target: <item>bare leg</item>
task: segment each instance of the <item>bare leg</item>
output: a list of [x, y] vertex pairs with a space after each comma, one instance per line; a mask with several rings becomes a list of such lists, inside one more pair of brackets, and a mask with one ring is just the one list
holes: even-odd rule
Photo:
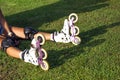
[[[14, 34], [17, 34], [15, 35], [21, 38], [25, 39], [24, 28], [16, 27], [12, 26], [11, 29]], [[50, 36], [51, 34], [50, 33], [42, 32], [39, 32], [33, 36], [36, 37], [37, 34], [41, 34], [44, 35], [44, 36], [46, 40], [50, 40], [51, 37]]]
[[[36, 37], [37, 34], [42, 34], [45, 38], [47, 40], [55, 41], [56, 42], [69, 43], [70, 41], [70, 36], [65, 34], [64, 32], [58, 32], [50, 33], [42, 32], [39, 32], [33, 36]], [[11, 27], [12, 32], [18, 36], [19, 37], [25, 39], [24, 28], [16, 27], [12, 26], [14, 27]]]
[[19, 37], [24, 39], [25, 38], [24, 29], [25, 28], [16, 27], [12, 26], [11, 29], [14, 34]]
[[22, 52], [22, 51], [14, 47], [9, 47], [8, 49], [7, 47], [6, 53], [10, 56], [16, 58], [20, 58], [20, 52]]

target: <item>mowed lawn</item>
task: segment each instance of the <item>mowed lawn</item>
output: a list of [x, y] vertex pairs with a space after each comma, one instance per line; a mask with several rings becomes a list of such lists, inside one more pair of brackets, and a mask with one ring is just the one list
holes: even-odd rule
[[[31, 64], [23, 62], [22, 60], [16, 59], [9, 56], [2, 51], [0, 51], [0, 80], [120, 80], [120, 0], [0, 0], [0, 6], [9, 24], [14, 26], [23, 27], [30, 26], [40, 31], [43, 31], [51, 33], [52, 32], [61, 30], [63, 25], [64, 19], [68, 18], [69, 14], [74, 12], [78, 14], [79, 19], [77, 23], [74, 25], [77, 25], [80, 29], [80, 34], [78, 35], [82, 40], [81, 44], [76, 46], [71, 43], [66, 44], [60, 43], [55, 43], [47, 40], [43, 47], [48, 53], [48, 57], [47, 60], [51, 68], [47, 71], [43, 71], [40, 67], [37, 67]], [[30, 47], [30, 41], [22, 41], [19, 47], [22, 51], [23, 50]]]

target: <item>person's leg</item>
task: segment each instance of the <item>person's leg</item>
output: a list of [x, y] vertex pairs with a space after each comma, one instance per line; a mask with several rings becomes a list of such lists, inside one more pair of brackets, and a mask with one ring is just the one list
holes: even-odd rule
[[9, 47], [6, 51], [7, 54], [12, 57], [16, 58], [20, 58], [20, 54], [18, 53], [22, 52], [22, 51], [14, 47]]
[[[25, 35], [25, 28], [23, 28], [12, 26], [11, 29], [14, 34], [19, 37], [25, 39], [26, 38]], [[52, 34], [44, 32], [43, 32], [39, 32], [34, 35], [35, 38], [37, 34], [42, 34], [44, 36], [46, 40], [50, 40], [50, 35]]]
[[8, 55], [12, 57], [21, 59], [25, 61], [26, 62], [33, 63], [31, 64], [38, 65], [38, 61], [36, 56], [35, 55], [35, 49], [31, 47], [29, 50], [26, 49], [23, 51], [19, 49], [14, 46], [14, 41], [11, 40], [13, 39], [2, 37], [4, 36], [0, 36], [0, 48], [8, 54]]
[[[12, 26], [11, 29], [14, 34], [19, 37], [24, 39], [28, 39], [28, 36], [31, 40], [31, 36], [32, 34], [32, 39], [38, 35], [38, 34], [42, 34], [45, 38], [46, 40], [50, 40], [56, 42], [69, 43], [70, 41], [70, 36], [68, 35], [66, 35], [65, 30], [63, 33], [62, 29], [63, 30], [62, 28], [61, 32], [56, 31], [52, 33], [43, 32], [39, 31], [35, 32], [31, 30], [33, 29], [27, 28], [23, 28]], [[64, 26], [68, 25], [66, 21], [66, 24], [64, 21]], [[36, 31], [36, 30], [35, 29], [35, 31]], [[29, 31], [30, 31], [30, 32], [29, 33]], [[30, 36], [29, 37], [29, 35], [30, 35]]]
[[25, 39], [24, 28], [17, 27], [13, 26], [10, 27], [10, 28], [13, 33], [18, 37]]

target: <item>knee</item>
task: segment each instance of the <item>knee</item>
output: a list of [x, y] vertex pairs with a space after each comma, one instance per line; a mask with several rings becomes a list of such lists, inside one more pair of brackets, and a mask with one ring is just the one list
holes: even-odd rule
[[34, 35], [39, 31], [37, 31], [30, 27], [25, 27], [24, 30], [25, 38], [27, 39], [31, 39], [31, 41], [34, 37]]
[[1, 49], [6, 52], [7, 48], [11, 47], [15, 47], [16, 45], [14, 40], [8, 37], [4, 39], [1, 44]]

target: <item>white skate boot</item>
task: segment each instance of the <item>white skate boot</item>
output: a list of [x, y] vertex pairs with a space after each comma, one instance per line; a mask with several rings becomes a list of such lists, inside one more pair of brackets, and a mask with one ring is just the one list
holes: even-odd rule
[[53, 35], [52, 36], [54, 41], [56, 42], [60, 42], [67, 43], [71, 42], [69, 32], [69, 27], [67, 19], [64, 21], [63, 29], [59, 32], [58, 31], [53, 33]]
[[78, 18], [77, 14], [73, 13], [69, 15], [69, 19], [67, 20], [66, 18], [64, 21], [64, 25], [62, 30], [60, 31], [64, 33], [65, 33], [70, 42], [71, 42], [75, 45], [76, 45], [80, 44], [81, 40], [80, 37], [76, 36], [79, 34], [79, 28], [76, 26], [74, 26], [74, 23], [76, 23], [78, 19]]
[[[35, 65], [39, 65], [38, 61], [38, 57], [36, 53], [37, 53], [37, 47], [36, 42], [37, 44], [37, 39], [34, 38], [31, 42], [31, 45], [30, 50], [25, 49], [22, 53], [23, 54], [24, 54], [23, 60], [26, 62], [31, 63]], [[44, 44], [44, 40], [41, 44], [39, 42], [39, 46], [40, 45]]]
[[51, 35], [53, 35], [53, 40], [56, 42], [69, 43], [70, 41], [69, 36], [62, 32], [55, 32]]
[[[78, 18], [76, 14], [72, 14], [70, 15], [68, 20], [66, 19], [64, 20], [64, 24], [62, 30], [59, 32], [54, 32], [52, 36], [53, 36], [53, 40], [57, 42], [61, 42], [66, 43], [72, 42], [75, 46], [76, 45], [80, 44], [81, 40], [77, 35], [79, 34], [79, 28], [76, 26], [74, 26], [74, 23], [77, 22]], [[73, 16], [75, 16], [76, 20], [74, 20]]]
[[38, 60], [35, 54], [35, 50], [33, 49], [27, 50], [27, 49], [23, 51], [24, 56], [23, 60], [26, 62], [36, 65], [40, 65], [38, 63]]

